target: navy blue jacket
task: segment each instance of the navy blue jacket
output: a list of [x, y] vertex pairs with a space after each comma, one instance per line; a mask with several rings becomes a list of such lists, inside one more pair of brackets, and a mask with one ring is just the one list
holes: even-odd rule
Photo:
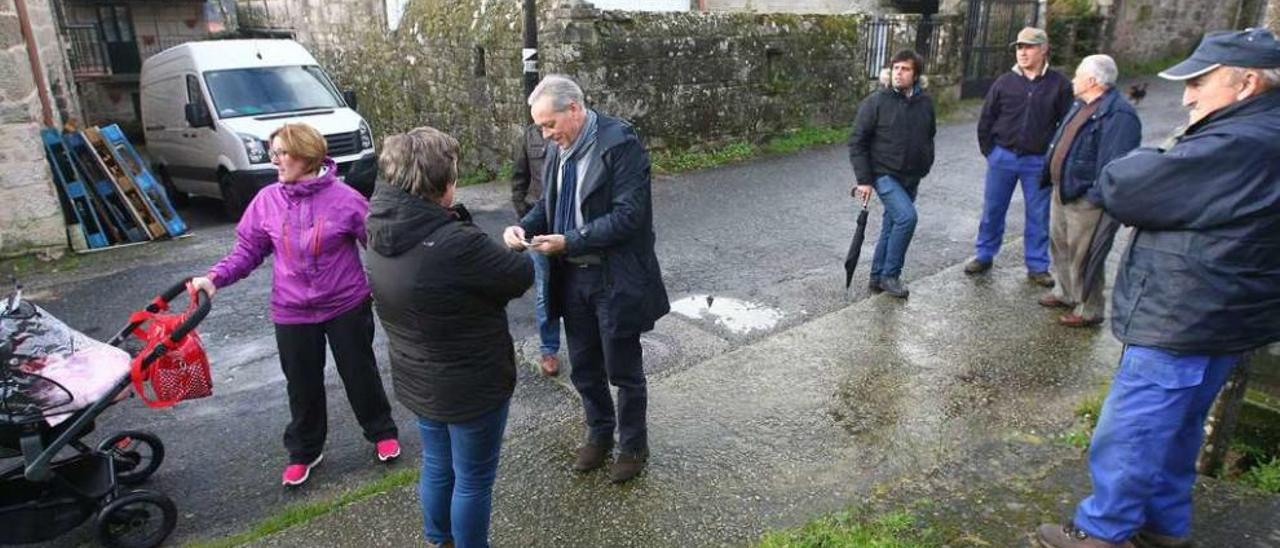
[[[616, 338], [638, 334], [652, 329], [656, 320], [670, 311], [669, 303], [655, 251], [651, 201], [651, 178], [649, 157], [633, 128], [626, 121], [598, 114], [596, 140], [581, 187], [583, 225], [566, 235], [566, 256], [599, 255], [602, 259], [608, 312], [602, 320], [603, 335]], [[555, 171], [559, 164], [559, 147], [548, 144], [543, 175], [544, 187], [542, 203], [532, 209], [520, 222], [527, 236], [547, 234], [553, 226], [557, 195]], [[564, 272], [570, 266], [560, 258], [551, 262], [551, 269], [546, 281], [549, 315], [561, 316]]]
[[[1107, 164], [1138, 147], [1141, 143], [1142, 126], [1135, 110], [1121, 94], [1111, 87], [1098, 100], [1099, 104], [1097, 109], [1079, 129], [1064, 159], [1059, 188], [1061, 202], [1069, 203], [1083, 196], [1096, 205], [1102, 201], [1094, 184]], [[1067, 124], [1086, 103], [1076, 100], [1058, 128], [1046, 156], [1045, 172], [1041, 179], [1042, 186], [1052, 185], [1049, 174], [1050, 163]]]
[[1106, 166], [1098, 183], [1104, 209], [1115, 219], [1137, 229], [1119, 270], [1113, 295], [1113, 333], [1126, 344], [1150, 346], [1185, 354], [1219, 354], [1243, 352], [1280, 340], [1280, 89], [1223, 108], [1195, 124], [1167, 151], [1143, 148]]
[[978, 139], [982, 154], [987, 157], [996, 145], [1022, 155], [1040, 155], [1045, 153], [1057, 127], [1071, 106], [1073, 97], [1070, 81], [1057, 71], [1050, 69], [1030, 81], [1019, 72], [1014, 71], [1006, 72], [997, 78], [987, 93], [978, 125]]

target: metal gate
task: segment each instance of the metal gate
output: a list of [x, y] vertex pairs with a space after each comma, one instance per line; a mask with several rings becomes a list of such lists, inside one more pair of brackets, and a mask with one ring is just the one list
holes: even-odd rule
[[1039, 0], [970, 0], [964, 46], [964, 74], [961, 87], [961, 98], [982, 97], [997, 77], [1014, 65], [1015, 60], [1009, 44], [1014, 41], [1019, 30], [1024, 27], [1037, 25], [1039, 13]]

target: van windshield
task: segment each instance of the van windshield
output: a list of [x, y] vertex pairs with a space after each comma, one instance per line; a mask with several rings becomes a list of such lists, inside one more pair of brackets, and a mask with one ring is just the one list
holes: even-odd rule
[[338, 108], [343, 106], [342, 100], [320, 68], [316, 66], [286, 66], [282, 67], [253, 68], [211, 71], [203, 73], [219, 118], [228, 118], [279, 113], [321, 108]]

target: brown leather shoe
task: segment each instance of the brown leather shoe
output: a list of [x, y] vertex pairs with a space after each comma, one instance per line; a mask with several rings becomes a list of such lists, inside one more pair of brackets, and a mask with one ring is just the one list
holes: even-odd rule
[[1122, 543], [1112, 543], [1091, 537], [1086, 533], [1069, 522], [1064, 525], [1054, 524], [1043, 524], [1038, 527], [1036, 537], [1042, 546], [1049, 548], [1135, 548], [1129, 540]]
[[1039, 305], [1051, 308], [1061, 308], [1065, 309], [1074, 308], [1073, 304], [1061, 300], [1051, 292], [1044, 295], [1037, 300]]
[[1058, 322], [1062, 325], [1070, 327], [1091, 327], [1099, 325], [1103, 322], [1103, 318], [1099, 317], [1093, 318], [1086, 318], [1074, 313], [1068, 313], [1058, 318]]
[[559, 372], [559, 360], [557, 355], [553, 354], [545, 354], [541, 356], [540, 367], [540, 371], [543, 376], [557, 376]]
[[1047, 288], [1052, 288], [1055, 286], [1055, 282], [1052, 276], [1049, 272], [1028, 272], [1027, 277], [1028, 281]]
[[606, 462], [612, 450], [612, 444], [604, 445], [592, 443], [587, 443], [577, 449], [575, 461], [573, 465], [573, 469], [578, 472], [587, 472], [603, 466]]
[[637, 452], [620, 452], [617, 458], [610, 468], [610, 481], [613, 483], [622, 483], [634, 478], [645, 468], [648, 457], [648, 450], [642, 450]]

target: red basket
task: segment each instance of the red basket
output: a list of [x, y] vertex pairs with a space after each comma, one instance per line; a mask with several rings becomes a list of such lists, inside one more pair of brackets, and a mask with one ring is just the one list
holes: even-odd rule
[[186, 321], [197, 300], [196, 289], [188, 285], [188, 294], [192, 303], [187, 312], [180, 314], [166, 313], [167, 303], [159, 299], [146, 309], [135, 312], [129, 322], [139, 324], [133, 332], [146, 345], [131, 362], [131, 378], [135, 390], [146, 405], [153, 408], [168, 407], [182, 401], [206, 397], [212, 395], [212, 381], [209, 362], [199, 336], [193, 329], [174, 340], [173, 336]]

